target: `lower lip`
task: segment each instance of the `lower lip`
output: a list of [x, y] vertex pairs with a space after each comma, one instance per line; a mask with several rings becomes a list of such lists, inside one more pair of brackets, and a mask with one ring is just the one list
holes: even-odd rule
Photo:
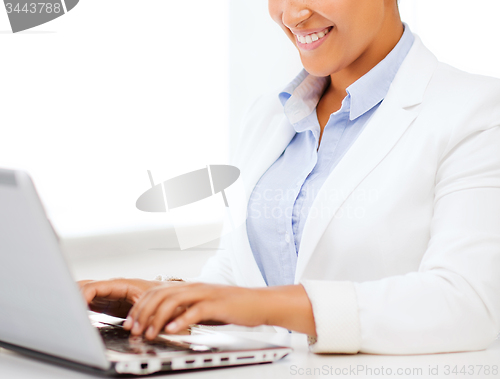
[[333, 28], [331, 28], [329, 32], [322, 38], [318, 39], [318, 40], [311, 43], [302, 43], [299, 41], [297, 36], [295, 36], [296, 38], [297, 44], [300, 49], [305, 50], [313, 50], [317, 48], [322, 45], [325, 40], [329, 37], [332, 32]]

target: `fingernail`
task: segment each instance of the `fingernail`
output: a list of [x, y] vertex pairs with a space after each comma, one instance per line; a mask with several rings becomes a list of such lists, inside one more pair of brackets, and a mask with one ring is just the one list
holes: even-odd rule
[[175, 332], [178, 326], [176, 322], [171, 322], [171, 323], [167, 325], [167, 331], [171, 332]]
[[140, 326], [138, 322], [135, 322], [133, 327], [131, 331], [134, 334], [138, 334], [140, 330]]
[[133, 322], [133, 320], [131, 316], [128, 316], [125, 321], [123, 325], [123, 328], [128, 329], [132, 326]]
[[154, 327], [152, 326], [150, 326], [147, 331], [146, 333], [146, 337], [151, 338], [155, 337], [154, 336]]

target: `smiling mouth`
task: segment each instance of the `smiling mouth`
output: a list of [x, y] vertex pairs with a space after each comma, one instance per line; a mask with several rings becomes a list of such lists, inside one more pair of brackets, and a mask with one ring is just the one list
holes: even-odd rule
[[333, 27], [328, 27], [323, 30], [317, 33], [314, 33], [304, 36], [295, 35], [298, 41], [303, 44], [310, 44], [319, 40], [323, 38], [330, 32]]

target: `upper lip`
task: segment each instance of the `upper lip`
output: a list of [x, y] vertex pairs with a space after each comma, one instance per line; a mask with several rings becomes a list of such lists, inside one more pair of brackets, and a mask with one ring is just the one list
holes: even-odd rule
[[316, 29], [310, 29], [298, 30], [290, 29], [293, 34], [297, 36], [302, 36], [304, 37], [311, 34], [318, 33], [328, 28], [331, 28], [331, 26], [327, 26], [325, 27], [324, 27]]

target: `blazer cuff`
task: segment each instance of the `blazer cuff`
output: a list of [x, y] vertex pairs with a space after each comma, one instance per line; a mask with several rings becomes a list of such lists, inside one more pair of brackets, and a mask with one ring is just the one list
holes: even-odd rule
[[355, 354], [359, 352], [361, 348], [361, 332], [356, 294], [353, 282], [343, 281], [329, 281], [305, 280], [300, 282], [304, 287], [312, 305], [317, 337], [309, 336], [309, 349], [315, 353], [344, 353]]

